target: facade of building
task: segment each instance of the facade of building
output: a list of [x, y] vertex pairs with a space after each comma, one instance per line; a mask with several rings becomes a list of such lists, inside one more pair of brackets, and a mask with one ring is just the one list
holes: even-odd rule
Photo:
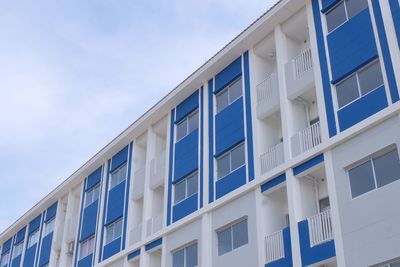
[[64, 182], [0, 235], [0, 267], [101, 267], [257, 267], [321, 266], [376, 267], [400, 266], [400, 179], [399, 147], [400, 143], [400, 0], [281, 0], [117, 137]]

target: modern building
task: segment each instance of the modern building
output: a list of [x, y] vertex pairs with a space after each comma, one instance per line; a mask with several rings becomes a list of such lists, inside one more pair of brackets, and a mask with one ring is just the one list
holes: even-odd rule
[[400, 166], [399, 158], [400, 132], [400, 0], [281, 0], [154, 106], [0, 235], [0, 267], [87, 267], [91, 266], [106, 267], [277, 267], [302, 266], [392, 267], [400, 266]]

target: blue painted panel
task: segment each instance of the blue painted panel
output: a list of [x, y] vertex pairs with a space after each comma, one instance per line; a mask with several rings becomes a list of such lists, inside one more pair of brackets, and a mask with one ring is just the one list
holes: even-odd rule
[[261, 185], [261, 192], [264, 192], [286, 181], [286, 177], [285, 173], [282, 174], [276, 177]]
[[216, 182], [216, 197], [217, 199], [229, 193], [243, 185], [246, 184], [246, 166], [243, 166], [238, 169], [221, 179]]
[[265, 267], [291, 267], [293, 266], [292, 259], [291, 242], [290, 231], [289, 227], [286, 227], [283, 231], [284, 251], [285, 257], [281, 259], [265, 264]]
[[171, 112], [170, 123], [171, 127], [170, 128], [170, 140], [169, 159], [168, 180], [168, 186], [167, 207], [167, 225], [170, 225], [171, 221], [171, 209], [172, 203], [171, 205], [172, 197], [172, 188], [173, 172], [173, 168], [174, 156], [173, 158], [174, 152], [174, 116], [175, 112], [173, 109]]
[[[130, 145], [130, 150], [128, 160], [128, 164], [127, 185], [125, 191], [125, 207], [124, 214], [128, 214], [129, 194], [130, 182], [131, 176], [130, 178], [131, 170], [131, 166], [133, 150], [133, 142], [131, 142]], [[122, 250], [126, 249], [125, 248], [126, 237], [127, 225], [127, 217], [129, 216], [124, 216], [123, 226], [122, 239]]]
[[96, 224], [98, 208], [98, 200], [97, 200], [84, 209], [82, 221], [82, 226], [81, 233], [79, 241], [82, 241], [96, 233]]
[[22, 258], [20, 254], [19, 256], [18, 256], [12, 260], [11, 265], [11, 267], [20, 267], [21, 263], [21, 258]]
[[110, 169], [111, 173], [113, 171], [119, 167], [124, 163], [127, 161], [128, 155], [128, 146], [127, 146], [124, 148], [115, 155], [112, 157], [111, 170]]
[[4, 243], [2, 249], [2, 253], [0, 254], [3, 254], [11, 249], [12, 242], [12, 238], [9, 239], [5, 242]]
[[174, 176], [174, 183], [191, 173], [198, 169], [198, 161], [199, 137], [199, 133], [198, 128], [179, 141], [175, 146], [175, 153]]
[[321, 10], [324, 14], [327, 11], [337, 3], [342, 0], [322, 0], [322, 10]]
[[139, 256], [140, 256], [141, 250], [140, 248], [128, 254], [127, 259], [129, 261]]
[[25, 226], [20, 230], [18, 231], [16, 237], [14, 241], [14, 244], [17, 244], [25, 238], [26, 226]]
[[57, 209], [57, 205], [58, 203], [57, 202], [55, 203], [48, 208], [46, 214], [45, 218], [45, 222], [47, 222], [54, 218], [56, 215]]
[[102, 175], [102, 166], [100, 167], [88, 176], [86, 184], [86, 190], [88, 190], [95, 186], [96, 185], [101, 181]]
[[215, 116], [215, 120], [216, 147], [215, 156], [217, 157], [244, 140], [244, 119], [243, 102], [243, 98], [241, 97], [226, 108], [220, 112]]
[[[80, 234], [81, 236], [80, 230], [81, 232], [83, 218], [84, 206], [84, 197], [82, 197], [81, 200], [81, 205], [79, 221], [78, 228], [79, 229], [77, 235], [76, 240], [80, 241]], [[77, 266], [77, 262], [78, 258], [77, 257], [78, 253], [79, 245], [76, 245], [75, 248], [74, 266], [75, 267]], [[82, 190], [82, 195], [86, 194], [85, 193], [85, 191], [87, 180], [87, 179], [85, 179], [84, 186]]]
[[335, 113], [333, 105], [333, 101], [331, 87], [329, 75], [328, 66], [325, 48], [325, 38], [322, 27], [321, 16], [319, 5], [319, 0], [312, 0], [312, 5], [313, 13], [316, 35], [318, 50], [318, 55], [320, 63], [320, 67], [323, 89], [327, 120], [328, 124], [328, 128], [329, 136], [332, 137], [337, 133], [335, 117]]
[[[104, 228], [106, 227], [101, 227], [100, 230], [101, 230], [100, 241], [100, 247], [99, 251], [98, 260], [99, 264], [102, 260], [103, 256], [103, 250], [104, 232]], [[107, 172], [105, 192], [108, 192], [109, 182], [111, 166], [111, 159], [109, 159], [107, 163], [107, 168], [108, 168]], [[106, 223], [106, 217], [107, 205], [105, 204], [103, 206], [103, 212], [102, 225], [104, 226]], [[108, 194], [106, 193], [104, 197], [104, 203], [109, 203], [108, 202]], [[83, 206], [83, 202], [82, 200], [82, 204]]]
[[35, 261], [35, 256], [36, 252], [37, 244], [34, 244], [34, 245], [26, 249], [25, 252], [24, 256], [23, 267], [34, 267]]
[[307, 170], [324, 161], [324, 155], [322, 154], [320, 154], [300, 164], [293, 168], [293, 174], [296, 175], [297, 175]]
[[240, 57], [235, 60], [227, 67], [215, 76], [215, 88], [214, 92], [216, 93], [220, 91], [226, 87], [229, 83], [240, 76], [242, 72], [242, 66], [241, 57]]
[[184, 200], [177, 204], [173, 207], [173, 222], [175, 222], [190, 214], [194, 212], [198, 209], [198, 194], [195, 194], [190, 197]]
[[395, 1], [389, 0], [389, 2], [392, 14], [393, 21], [397, 37], [399, 47], [400, 49], [400, 5], [398, 1]]
[[200, 189], [200, 208], [204, 207], [203, 206], [203, 167], [204, 169], [203, 162], [203, 157], [204, 129], [204, 96], [203, 98], [204, 92], [203, 87], [201, 87], [200, 92], [201, 93], [200, 100], [200, 106], [201, 104], [200, 111], [200, 125], [201, 129], [200, 134], [200, 162], [199, 171]]
[[162, 244], [162, 238], [160, 238], [158, 239], [153, 241], [145, 245], [145, 251], [151, 250], [152, 249]]
[[308, 224], [307, 219], [298, 223], [299, 234], [302, 266], [306, 266], [325, 260], [330, 258], [335, 257], [335, 249], [333, 240], [310, 248], [310, 244]]
[[120, 252], [121, 246], [121, 237], [104, 246], [103, 259], [104, 260], [111, 257], [119, 252]]
[[188, 115], [199, 107], [199, 90], [197, 90], [197, 91], [187, 98], [180, 104], [176, 107], [176, 116], [175, 121], [176, 123], [180, 121]]
[[209, 107], [208, 114], [208, 122], [209, 134], [208, 132], [209, 140], [208, 138], [209, 146], [209, 203], [213, 202], [214, 198], [214, 138], [213, 134], [214, 128], [214, 124], [213, 117], [214, 119], [213, 108], [213, 98], [214, 100], [213, 91], [213, 81], [212, 79], [208, 81], [208, 109]]
[[38, 216], [29, 223], [29, 229], [28, 234], [30, 234], [37, 230], [38, 228], [39, 230], [41, 219], [41, 215]]
[[384, 87], [384, 85], [348, 105], [344, 107], [338, 111], [338, 118], [340, 130], [343, 131], [363, 120], [380, 111], [388, 106], [386, 94]]
[[77, 266], [80, 267], [90, 267], [92, 266], [93, 254], [91, 254], [82, 259], [78, 261], [78, 262]]
[[[393, 104], [399, 100], [399, 96], [394, 70], [389, 48], [388, 42], [386, 34], [381, 10], [380, 5], [378, 0], [372, 1], [377, 28], [380, 41], [381, 49], [385, 67], [387, 77], [389, 85], [389, 89], [391, 97]], [[391, 2], [399, 2], [395, 0]]]
[[349, 75], [362, 66], [376, 58], [378, 54], [375, 41], [369, 9], [367, 8], [329, 34], [327, 38], [329, 50], [332, 73], [332, 83], [334, 84]]
[[50, 258], [51, 248], [53, 237], [53, 232], [44, 237], [42, 240], [41, 248], [40, 251], [39, 264], [38, 266], [40, 267], [48, 263]]
[[254, 164], [253, 141], [252, 123], [251, 104], [251, 93], [250, 83], [249, 60], [249, 56], [248, 51], [246, 51], [243, 56], [244, 60], [244, 75], [245, 93], [246, 115], [246, 120], [247, 140], [247, 144], [248, 154], [247, 152], [248, 160], [248, 173], [249, 181], [252, 181], [254, 178]]
[[108, 225], [112, 223], [123, 216], [124, 209], [125, 191], [125, 185], [126, 181], [125, 181], [112, 188], [109, 192], [109, 198], [107, 204], [107, 215], [105, 225]]

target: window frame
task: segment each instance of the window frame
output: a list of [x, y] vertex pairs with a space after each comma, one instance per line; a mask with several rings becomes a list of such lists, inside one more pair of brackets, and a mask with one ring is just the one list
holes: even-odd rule
[[[28, 237], [27, 244], [27, 248], [29, 248], [38, 243], [39, 239], [40, 232], [39, 229], [36, 229], [36, 230], [29, 234]], [[35, 240], [32, 244], [32, 239], [35, 238]]]
[[[83, 241], [82, 240], [79, 244], [79, 249], [78, 254], [79, 252], [78, 259], [79, 260], [81, 260], [85, 258], [94, 253], [95, 243], [95, 234], [92, 235]], [[86, 249], [86, 254], [82, 255], [82, 254], [84, 248]], [[92, 244], [92, 248], [90, 250], [90, 244]], [[87, 247], [84, 247], [85, 245]]]
[[[242, 247], [248, 244], [249, 244], [248, 217], [249, 216], [244, 216], [230, 223], [229, 224], [219, 228], [215, 231], [217, 235], [217, 254], [218, 256], [222, 256], [226, 254]], [[247, 233], [247, 239], [246, 243], [236, 247], [234, 247], [234, 242], [233, 227], [243, 222], [246, 221]], [[223, 252], [225, 253], [220, 254], [219, 247], [220, 242], [219, 237], [219, 233], [220, 233], [225, 231], [229, 229], [230, 235], [230, 250], [228, 251]]]
[[[10, 250], [8, 250], [8, 251], [2, 254], [1, 253], [0, 261], [1, 267], [5, 265], [9, 265], [8, 264], [10, 260]], [[3, 262], [4, 261], [6, 262]]]
[[14, 245], [14, 247], [12, 255], [12, 260], [13, 260], [19, 256], [22, 255], [24, 247], [24, 240], [21, 240], [21, 241]]
[[[49, 221], [45, 222], [43, 232], [43, 237], [45, 237], [54, 231], [55, 222], [55, 218], [50, 219]], [[50, 229], [52, 230], [49, 230]]]
[[[85, 192], [85, 208], [87, 207], [99, 199], [100, 191], [100, 183], [97, 183], [97, 184]], [[99, 190], [97, 192], [97, 198], [94, 198], [95, 194], [94, 195], [95, 190]], [[87, 200], [89, 200], [88, 195], [89, 197], [89, 193], [91, 197], [90, 202]]]
[[[335, 86], [336, 102], [338, 108], [337, 109], [338, 111], [350, 105], [361, 98], [371, 93], [379, 88], [385, 84], [385, 83], [381, 66], [380, 62], [381, 63], [379, 58], [376, 59], [370, 62], [356, 71], [347, 76], [334, 85]], [[382, 84], [374, 88], [367, 92], [367, 93], [363, 94], [361, 88], [359, 76], [359, 73], [365, 70], [375, 64], [375, 63], [378, 64], [381, 72], [382, 78]], [[358, 97], [347, 103], [342, 106], [339, 106], [339, 99], [338, 95], [337, 86], [341, 84], [353, 77], [354, 76], [356, 76]]]
[[[231, 81], [230, 83], [217, 93], [216, 94], [215, 96], [216, 114], [220, 113], [237, 100], [243, 97], [243, 78], [241, 74], [240, 76]], [[230, 89], [233, 87], [231, 86], [240, 80], [241, 82], [241, 92], [240, 96], [232, 100], [230, 95], [231, 95]], [[228, 94], [228, 103], [226, 106], [219, 110], [218, 103], [218, 97], [225, 93], [226, 91]]]
[[[105, 245], [109, 244], [114, 241], [120, 237], [122, 237], [123, 227], [124, 227], [123, 222], [123, 218], [121, 218], [117, 220], [109, 225], [106, 226], [106, 239]], [[116, 237], [115, 232], [116, 234], [116, 226], [120, 221], [121, 223], [121, 235], [120, 235]], [[112, 240], [108, 240], [107, 235], [109, 228], [113, 227], [112, 232]]]
[[[187, 136], [192, 132], [199, 128], [199, 108], [196, 108], [196, 109], [187, 115], [185, 117], [175, 124], [175, 135], [176, 143], [178, 142]], [[179, 139], [178, 137], [178, 133], [177, 129], [178, 125], [184, 124], [183, 123], [187, 124], [186, 125], [186, 133], [182, 136]], [[189, 122], [190, 118], [195, 117], [193, 116], [197, 116], [197, 127], [191, 130], [189, 128]]]
[[[326, 29], [328, 34], [328, 35], [336, 30], [342, 26], [352, 18], [364, 10], [364, 9], [369, 8], [367, 0], [367, 7], [363, 9], [359, 10], [359, 12], [351, 17], [349, 17], [349, 14], [347, 4], [348, 0], [341, 0], [330, 8], [329, 9], [329, 10], [325, 12]], [[344, 6], [346, 20], [344, 21], [333, 29], [329, 30], [328, 25], [328, 20], [327, 18], [328, 14], [341, 5], [342, 3]]]
[[[176, 205], [184, 201], [194, 195], [198, 193], [199, 189], [199, 178], [198, 171], [196, 171], [188, 175], [181, 180], [174, 184], [173, 188], [173, 192], [174, 202], [173, 200], [174, 205]], [[185, 183], [185, 197], [182, 199], [178, 201], [176, 201], [176, 194], [175, 196], [176, 189], [176, 185], [180, 184], [181, 183]], [[197, 187], [197, 188], [196, 192], [192, 193], [193, 194], [188, 195], [188, 180], [196, 175]]]
[[[226, 152], [216, 158], [216, 166], [217, 166], [216, 170], [217, 174], [216, 176], [218, 181], [226, 177], [235, 171], [246, 165], [246, 149], [245, 142], [243, 141]], [[244, 153], [243, 158], [244, 156], [244, 163], [234, 169], [232, 169], [232, 151], [233, 151], [241, 146], [243, 146]], [[230, 171], [226, 175], [219, 177], [218, 172], [219, 174], [219, 170], [218, 161], [223, 158], [227, 156], [228, 155], [229, 157], [229, 169]]]
[[[126, 162], [122, 164], [117, 168], [110, 173], [109, 189], [108, 191], [109, 191], [117, 186], [123, 182], [127, 179], [128, 171], [128, 166], [127, 162]], [[125, 167], [126, 167], [125, 175], [124, 175], [122, 180], [120, 180], [120, 176], [119, 172]], [[116, 184], [115, 182], [114, 186], [112, 182], [113, 180], [113, 175], [118, 172], [118, 179]]]
[[174, 266], [174, 260], [173, 262], [174, 256], [174, 254], [178, 252], [183, 251], [183, 256], [184, 254], [183, 261], [183, 267], [187, 267], [187, 249], [195, 245], [197, 246], [196, 255], [197, 256], [196, 259], [197, 265], [196, 263], [195, 267], [199, 266], [198, 261], [199, 263], [199, 259], [198, 257], [199, 253], [198, 248], [199, 250], [198, 242], [199, 241], [195, 240], [182, 246], [178, 248], [171, 251], [172, 257], [172, 266]]

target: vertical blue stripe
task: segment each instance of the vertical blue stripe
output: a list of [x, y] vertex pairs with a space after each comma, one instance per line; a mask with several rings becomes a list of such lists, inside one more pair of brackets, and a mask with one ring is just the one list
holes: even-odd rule
[[200, 89], [200, 121], [201, 125], [200, 140], [200, 165], [199, 167], [200, 173], [199, 177], [200, 181], [200, 195], [199, 199], [200, 203], [200, 208], [204, 207], [203, 206], [203, 148], [204, 124], [204, 94], [203, 85]]
[[209, 203], [213, 202], [214, 198], [214, 176], [213, 178], [214, 172], [214, 147], [213, 120], [214, 116], [213, 111], [213, 79], [212, 79], [208, 81], [208, 98], [209, 112], [208, 116], [209, 136]]
[[243, 58], [244, 62], [244, 71], [245, 93], [245, 102], [246, 118], [247, 138], [248, 160], [248, 177], [249, 181], [255, 180], [254, 179], [254, 160], [253, 145], [252, 124], [251, 101], [251, 95], [249, 65], [249, 55], [248, 51], [246, 51]]
[[173, 163], [174, 157], [173, 159], [174, 139], [174, 122], [175, 110], [171, 110], [170, 129], [170, 140], [169, 161], [169, 167], [168, 176], [169, 174], [168, 181], [168, 187], [167, 208], [167, 226], [171, 224], [171, 213], [172, 189], [173, 169]]
[[106, 213], [108, 196], [108, 195], [109, 175], [111, 167], [111, 159], [109, 159], [108, 162], [107, 166], [107, 170], [106, 183], [104, 200], [103, 215], [101, 227], [100, 246], [99, 251], [99, 255], [98, 262], [99, 264], [102, 260], [103, 245], [104, 237], [104, 225], [106, 217]]
[[327, 120], [328, 124], [328, 131], [330, 137], [335, 136], [337, 133], [336, 127], [335, 116], [333, 105], [333, 101], [329, 76], [327, 60], [325, 50], [324, 34], [322, 29], [321, 18], [320, 13], [319, 0], [312, 0], [312, 5], [314, 21], [317, 43], [318, 47], [318, 51], [323, 89]]
[[80, 245], [80, 241], [79, 243], [80, 238], [82, 223], [83, 213], [84, 209], [85, 191], [85, 190], [87, 183], [87, 179], [85, 179], [82, 191], [80, 214], [80, 219], [79, 219], [77, 235], [76, 240], [75, 253], [74, 266], [77, 266], [78, 258], [78, 249]]
[[391, 9], [393, 21], [397, 37], [397, 39], [399, 47], [400, 49], [400, 5], [398, 1], [388, 0]]
[[97, 234], [99, 225], [101, 225], [100, 222], [100, 207], [102, 195], [103, 180], [104, 166], [105, 168], [104, 163], [101, 167], [101, 175], [99, 191], [99, 195], [97, 211], [96, 229], [95, 236], [94, 250], [92, 260], [92, 266], [95, 265], [96, 258], [95, 256], [97, 244], [98, 235]]
[[45, 218], [45, 212], [42, 213], [42, 214], [40, 230], [38, 231], [40, 231], [38, 245], [37, 243], [37, 248], [35, 260], [35, 266], [39, 265], [38, 264], [38, 260], [40, 253], [41, 247], [42, 235], [43, 229], [43, 225]]
[[128, 166], [127, 181], [125, 191], [125, 202], [124, 221], [124, 229], [122, 239], [122, 250], [126, 249], [125, 248], [126, 239], [127, 225], [127, 219], [129, 199], [130, 180], [131, 172], [131, 166], [133, 149], [133, 145], [132, 141], [129, 145], [128, 160]]
[[[379, 2], [379, 0], [373, 0], [372, 2], [374, 14], [378, 32], [384, 64], [389, 85], [389, 89], [391, 94], [392, 103], [399, 101], [399, 96], [393, 67], [388, 42], [386, 35], [381, 9]], [[399, 1], [395, 0], [393, 1]]]

